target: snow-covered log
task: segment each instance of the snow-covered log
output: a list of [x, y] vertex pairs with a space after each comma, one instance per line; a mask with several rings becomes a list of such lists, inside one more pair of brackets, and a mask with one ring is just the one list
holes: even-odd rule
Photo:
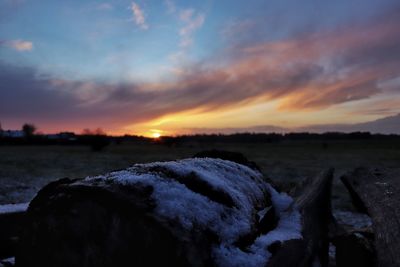
[[258, 170], [226, 160], [206, 158], [194, 158], [179, 161], [138, 164], [128, 169], [81, 180], [64, 179], [50, 184], [43, 188], [31, 203], [27, 213], [29, 222], [23, 235], [19, 253], [15, 259], [18, 266], [151, 266], [266, 266], [273, 253], [271, 249], [276, 243], [294, 239], [301, 240], [301, 214], [293, 204], [293, 199], [283, 193], [279, 193], [265, 181]]
[[372, 224], [375, 236], [375, 247], [377, 254], [377, 266], [382, 266], [389, 267], [400, 266], [400, 177], [400, 173], [395, 171], [386, 171], [374, 169], [363, 168], [359, 168], [345, 175], [341, 178], [352, 197], [353, 203], [360, 211], [368, 212], [374, 224]]
[[333, 176], [333, 168], [323, 172], [315, 178], [310, 180], [301, 188], [301, 192], [296, 199], [294, 207], [300, 211], [301, 217], [302, 238], [289, 240], [285, 242], [279, 242], [275, 244], [274, 253], [267, 266], [270, 267], [278, 267], [282, 266], [293, 267], [322, 266], [328, 266], [328, 251], [329, 247], [328, 230], [332, 215], [331, 210], [331, 188]]

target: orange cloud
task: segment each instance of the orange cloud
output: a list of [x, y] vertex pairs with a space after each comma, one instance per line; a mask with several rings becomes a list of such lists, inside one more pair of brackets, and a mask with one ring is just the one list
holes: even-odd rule
[[7, 46], [17, 51], [21, 51], [22, 52], [27, 51], [31, 51], [33, 48], [33, 43], [29, 41], [19, 40], [5, 40], [1, 41], [0, 39], [0, 46], [2, 45]]

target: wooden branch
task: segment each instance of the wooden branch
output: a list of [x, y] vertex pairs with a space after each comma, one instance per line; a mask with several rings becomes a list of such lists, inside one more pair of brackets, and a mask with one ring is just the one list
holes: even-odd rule
[[378, 261], [377, 265], [383, 267], [391, 267], [400, 266], [400, 176], [400, 172], [376, 170], [376, 169], [358, 168], [352, 172], [343, 176], [341, 179], [349, 191], [354, 203], [360, 210], [368, 213], [371, 217], [373, 221], [373, 227], [375, 234], [375, 247], [377, 254]]
[[331, 188], [333, 176], [333, 169], [329, 169], [308, 182], [303, 188], [303, 191], [296, 200], [296, 208], [299, 209], [302, 216], [302, 230], [303, 239], [289, 240], [280, 245], [269, 262], [268, 267], [305, 267], [312, 266], [314, 262], [318, 262], [323, 266], [328, 266], [328, 226], [332, 216], [331, 211]]

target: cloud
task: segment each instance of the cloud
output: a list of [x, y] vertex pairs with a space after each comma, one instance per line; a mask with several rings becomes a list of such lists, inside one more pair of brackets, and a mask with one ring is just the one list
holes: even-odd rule
[[[185, 67], [175, 81], [160, 83], [140, 83], [109, 84], [98, 82], [79, 81], [75, 82], [41, 78], [34, 69], [11, 66], [0, 62], [0, 115], [4, 118], [22, 121], [29, 117], [38, 124], [61, 121], [66, 124], [82, 125], [82, 128], [103, 126], [117, 128], [125, 125], [139, 123], [182, 112], [213, 112], [233, 109], [271, 101], [276, 101], [279, 109], [293, 111], [317, 111], [347, 103], [355, 103], [361, 100], [371, 100], [385, 93], [380, 84], [400, 76], [400, 20], [399, 12], [386, 15], [364, 24], [357, 24], [334, 30], [309, 34], [305, 33], [288, 39], [259, 43], [228, 49], [226, 53], [217, 55], [207, 61]], [[197, 16], [195, 11], [187, 10], [179, 16], [188, 25], [194, 21]], [[391, 85], [391, 94], [400, 95], [400, 87], [395, 88]], [[222, 56], [225, 65], [219, 64]], [[193, 31], [188, 29], [185, 34]]]
[[132, 2], [131, 7], [131, 9], [133, 13], [133, 18], [135, 22], [141, 29], [146, 30], [150, 27], [148, 25], [146, 22], [143, 10], [134, 2]]
[[184, 26], [180, 29], [179, 34], [181, 38], [180, 42], [180, 46], [183, 48], [188, 47], [193, 43], [193, 35], [197, 29], [198, 30], [202, 26], [205, 20], [205, 15], [200, 13], [196, 14], [194, 10], [192, 9], [185, 9], [180, 12], [179, 16], [180, 20], [184, 23]]
[[170, 14], [172, 14], [176, 12], [176, 7], [175, 3], [171, 0], [165, 0], [164, 2], [167, 9], [167, 13]]
[[11, 48], [17, 51], [23, 52], [26, 51], [31, 51], [33, 48], [33, 43], [29, 41], [19, 40], [0, 40], [0, 46], [6, 46]]
[[97, 4], [97, 9], [100, 10], [109, 10], [113, 9], [113, 5], [109, 3], [102, 3], [98, 5]]
[[40, 118], [40, 120], [54, 116], [54, 118], [64, 113], [66, 110], [70, 111], [74, 110], [76, 98], [67, 91], [59, 90], [55, 90], [53, 85], [50, 80], [37, 79], [37, 73], [34, 69], [26, 67], [17, 67], [0, 62], [0, 78], [2, 82], [0, 85], [0, 109], [1, 119], [18, 119], [16, 118], [36, 119]]
[[[221, 60], [217, 55], [205, 64], [200, 63], [186, 68], [176, 83], [163, 85], [163, 89], [155, 94], [151, 101], [154, 109], [160, 109], [160, 114], [178, 112], [193, 109], [207, 111], [234, 107], [256, 102], [263, 102], [277, 99], [279, 108], [283, 110], [305, 110], [316, 111], [340, 104], [373, 98], [384, 93], [379, 85], [383, 81], [400, 76], [400, 30], [397, 26], [400, 22], [400, 17], [398, 12], [378, 18], [370, 22], [330, 31], [300, 35], [290, 39], [255, 44], [234, 50], [229, 50], [229, 54], [222, 55], [228, 63], [224, 66], [216, 68], [212, 63]], [[192, 9], [179, 13], [182, 21], [192, 21], [195, 13]], [[123, 98], [126, 102], [129, 98], [126, 94]]]
[[221, 35], [225, 38], [230, 40], [231, 41], [233, 39], [237, 39], [240, 35], [241, 37], [244, 33], [248, 33], [255, 32], [251, 30], [257, 26], [256, 21], [253, 19], [248, 18], [248, 19], [235, 20], [231, 20], [226, 23], [225, 24], [221, 31]]

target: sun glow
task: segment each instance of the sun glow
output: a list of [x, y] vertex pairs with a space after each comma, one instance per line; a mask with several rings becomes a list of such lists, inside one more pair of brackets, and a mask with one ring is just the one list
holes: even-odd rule
[[159, 133], [152, 133], [151, 137], [152, 135], [152, 138], [160, 138], [161, 136], [161, 134]]
[[161, 137], [163, 132], [164, 131], [156, 129], [152, 129], [148, 132], [150, 132], [149, 137], [156, 139], [157, 139]]

